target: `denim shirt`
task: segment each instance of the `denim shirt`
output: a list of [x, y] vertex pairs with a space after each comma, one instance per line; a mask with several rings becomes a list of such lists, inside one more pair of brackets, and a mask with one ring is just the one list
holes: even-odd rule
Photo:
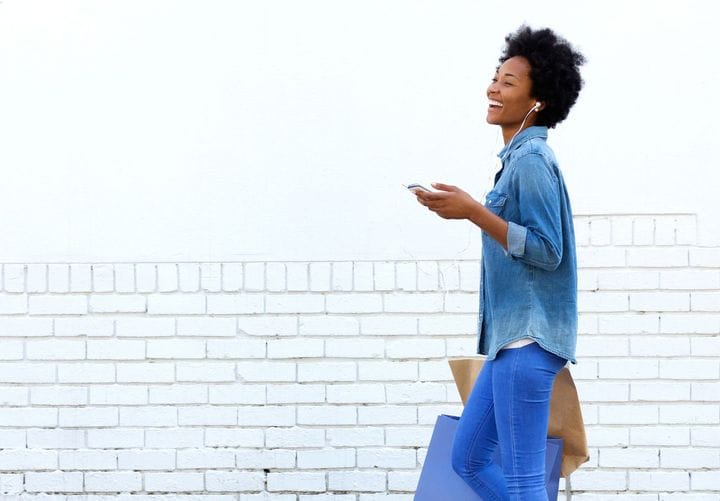
[[532, 338], [544, 349], [576, 364], [575, 354], [577, 334], [577, 273], [575, 239], [571, 207], [565, 184], [554, 155], [546, 142], [548, 128], [543, 126], [531, 126], [519, 133], [511, 143], [503, 148], [498, 156], [504, 159], [501, 175], [485, 200], [484, 206], [508, 223], [507, 250], [486, 232], [482, 232], [482, 251], [477, 353], [487, 355], [487, 360], [492, 360], [505, 344], [527, 337]]

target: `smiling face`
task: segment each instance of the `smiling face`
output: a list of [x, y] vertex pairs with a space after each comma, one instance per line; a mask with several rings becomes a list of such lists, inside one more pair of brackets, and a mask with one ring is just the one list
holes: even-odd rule
[[[487, 115], [487, 123], [501, 126], [506, 144], [515, 132], [517, 132], [525, 117], [535, 104], [537, 100], [531, 95], [532, 83], [530, 76], [531, 67], [526, 58], [518, 55], [505, 61], [498, 69], [487, 90], [489, 105]], [[525, 129], [535, 123], [536, 113], [532, 111], [525, 122]]]

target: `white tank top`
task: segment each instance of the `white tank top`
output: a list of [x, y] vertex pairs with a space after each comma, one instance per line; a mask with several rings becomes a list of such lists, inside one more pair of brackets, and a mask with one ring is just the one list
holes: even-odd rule
[[510, 343], [509, 343], [501, 348], [501, 350], [503, 349], [514, 348], [518, 348], [532, 343], [535, 342], [532, 338], [523, 338]]

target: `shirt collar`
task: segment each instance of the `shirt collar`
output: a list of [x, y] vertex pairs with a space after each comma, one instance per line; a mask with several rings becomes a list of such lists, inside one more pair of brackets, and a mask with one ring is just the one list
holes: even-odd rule
[[541, 138], [546, 139], [548, 132], [548, 126], [530, 126], [523, 130], [510, 142], [504, 146], [498, 155], [501, 159], [508, 155], [510, 149], [515, 150], [523, 143], [533, 138]]

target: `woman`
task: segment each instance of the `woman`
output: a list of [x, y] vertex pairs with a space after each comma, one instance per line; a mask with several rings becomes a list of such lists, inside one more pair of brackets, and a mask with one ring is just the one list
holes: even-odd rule
[[[445, 219], [468, 219], [482, 229], [482, 247], [479, 327], [477, 352], [488, 356], [465, 406], [456, 431], [452, 455], [453, 469], [485, 500], [547, 500], [545, 485], [545, 454], [550, 398], [555, 376], [570, 360], [574, 365], [577, 330], [577, 284], [575, 243], [571, 207], [563, 177], [546, 139], [548, 130], [566, 118], [583, 84], [578, 68], [586, 59], [565, 40], [548, 29], [535, 30], [525, 26], [507, 37], [501, 63], [487, 90], [488, 103], [487, 122], [500, 126], [505, 144], [499, 155], [503, 164], [483, 205], [455, 186], [433, 183], [438, 192], [415, 192], [419, 202]], [[502, 468], [490, 459], [497, 444], [501, 448]]]

